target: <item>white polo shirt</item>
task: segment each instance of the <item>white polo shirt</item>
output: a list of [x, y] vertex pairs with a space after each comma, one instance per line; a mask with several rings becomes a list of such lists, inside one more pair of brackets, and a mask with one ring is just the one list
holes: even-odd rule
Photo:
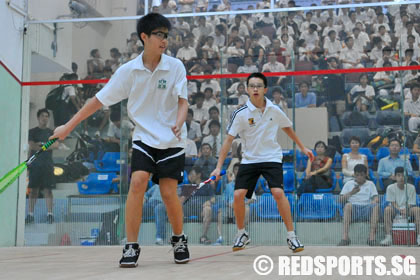
[[282, 162], [282, 150], [280, 145], [277, 140], [277, 133], [280, 128], [291, 127], [292, 123], [281, 109], [266, 98], [266, 107], [263, 113], [248, 100], [245, 105], [238, 109], [233, 113], [227, 129], [227, 134], [234, 136], [239, 135], [244, 144], [243, 149], [243, 157], [241, 163], [246, 164], [268, 162]]
[[143, 53], [135, 59], [126, 63], [119, 68], [111, 78], [104, 88], [95, 95], [103, 105], [109, 106], [122, 100], [128, 98], [127, 110], [130, 118], [136, 126], [133, 135], [133, 141], [140, 140], [147, 145], [159, 149], [165, 149], [175, 147], [185, 148], [185, 142], [187, 135], [187, 131], [185, 123], [182, 128], [181, 135], [181, 141], [179, 141], [173, 133], [171, 127], [175, 125], [178, 111], [178, 99], [182, 98], [187, 100], [187, 86], [186, 71], [184, 66], [181, 61], [175, 58], [162, 54], [160, 62], [153, 73], [143, 65]]

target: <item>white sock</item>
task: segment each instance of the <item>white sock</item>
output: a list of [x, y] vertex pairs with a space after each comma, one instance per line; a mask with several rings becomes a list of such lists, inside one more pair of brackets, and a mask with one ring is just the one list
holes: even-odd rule
[[136, 242], [126, 242], [126, 245], [139, 244]]
[[287, 238], [289, 239], [297, 237], [296, 236], [295, 232], [293, 231], [288, 231], [287, 234]]
[[181, 237], [185, 234], [184, 233], [183, 231], [180, 235], [177, 235], [173, 234], [173, 236], [177, 237]]
[[241, 234], [246, 233], [245, 228], [241, 229], [238, 229], [238, 234]]

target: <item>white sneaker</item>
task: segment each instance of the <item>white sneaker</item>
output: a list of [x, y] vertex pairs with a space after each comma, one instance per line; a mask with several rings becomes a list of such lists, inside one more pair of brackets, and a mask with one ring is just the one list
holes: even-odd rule
[[232, 250], [235, 251], [236, 251], [240, 250], [245, 249], [246, 245], [248, 245], [250, 242], [249, 236], [247, 232], [245, 232], [241, 234], [237, 234], [235, 238], [234, 243]]
[[289, 249], [293, 251], [295, 253], [300, 252], [304, 250], [304, 247], [295, 235], [294, 237], [288, 238], [287, 237], [287, 242]]
[[387, 234], [385, 237], [380, 243], [381, 246], [388, 246], [392, 245], [392, 238], [390, 234]]
[[163, 244], [163, 239], [161, 238], [156, 238], [156, 240], [155, 244], [158, 245], [163, 245], [164, 243]]

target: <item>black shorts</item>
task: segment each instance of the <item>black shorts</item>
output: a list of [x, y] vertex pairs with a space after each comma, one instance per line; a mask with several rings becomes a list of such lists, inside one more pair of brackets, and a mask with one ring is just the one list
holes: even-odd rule
[[39, 164], [34, 164], [30, 166], [28, 174], [29, 176], [29, 181], [28, 188], [33, 189], [54, 189], [55, 187], [54, 167], [53, 164], [41, 164], [37, 163]]
[[[183, 148], [156, 149], [145, 144], [140, 141], [134, 141], [133, 146], [133, 150], [131, 166], [131, 172], [142, 171], [153, 173], [152, 182], [159, 185], [159, 179], [164, 178], [169, 178], [176, 179], [180, 184], [183, 180], [185, 160], [185, 153]], [[136, 148], [137, 145], [140, 149]]]
[[240, 164], [235, 184], [235, 190], [240, 189], [248, 189], [246, 196], [249, 200], [251, 198], [256, 186], [257, 181], [261, 175], [265, 178], [268, 183], [269, 188], [279, 188], [283, 189], [283, 172], [282, 163], [270, 162], [266, 162], [262, 163]]

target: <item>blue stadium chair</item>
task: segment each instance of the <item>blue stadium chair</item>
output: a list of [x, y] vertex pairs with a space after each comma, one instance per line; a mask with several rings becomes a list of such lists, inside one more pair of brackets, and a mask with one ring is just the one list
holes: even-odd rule
[[[281, 217], [278, 210], [276, 202], [271, 194], [272, 193], [265, 193], [260, 196], [260, 197], [257, 202], [254, 210], [255, 212], [257, 217], [261, 219], [281, 219]], [[293, 195], [291, 194], [285, 194], [288, 199], [291, 209], [292, 214], [293, 214], [294, 208], [294, 202]]]
[[121, 155], [123, 159], [125, 155], [118, 152], [106, 152], [101, 160], [96, 160], [94, 161], [94, 165], [97, 171], [100, 172], [120, 172], [121, 157]]
[[300, 219], [308, 220], [331, 219], [335, 217], [338, 209], [337, 203], [336, 203], [332, 194], [327, 193], [317, 194], [319, 193], [314, 194], [304, 193], [300, 198], [297, 207], [297, 212]]
[[294, 170], [292, 169], [283, 169], [283, 175], [284, 189], [285, 193], [291, 193], [295, 191], [294, 182]]
[[380, 147], [377, 152], [376, 155], [376, 159], [379, 163], [380, 159], [381, 159], [385, 157], [389, 156], [390, 152], [389, 154], [389, 148], [387, 147]]
[[382, 216], [384, 215], [384, 211], [386, 207], [387, 207], [389, 203], [386, 199], [386, 195], [385, 193], [382, 197], [381, 195], [379, 201], [380, 209]]
[[[372, 167], [374, 158], [375, 158], [370, 149], [365, 147], [361, 147], [360, 149], [359, 147], [359, 152], [362, 154], [366, 155], [369, 167]], [[346, 148], [342, 149], [342, 154], [349, 153], [351, 152], [351, 148]]]
[[259, 190], [258, 189], [258, 188], [262, 188], [263, 192], [266, 193], [271, 193], [266, 181], [263, 177], [260, 177], [257, 182], [256, 186], [255, 187], [255, 191]]
[[184, 169], [183, 180], [182, 184], [189, 184], [190, 183], [188, 177], [188, 172], [185, 170]]
[[79, 193], [85, 195], [108, 194], [112, 192], [118, 193], [118, 187], [117, 183], [112, 183], [112, 179], [117, 178], [117, 173], [92, 173], [88, 175], [85, 181], [77, 182]]

